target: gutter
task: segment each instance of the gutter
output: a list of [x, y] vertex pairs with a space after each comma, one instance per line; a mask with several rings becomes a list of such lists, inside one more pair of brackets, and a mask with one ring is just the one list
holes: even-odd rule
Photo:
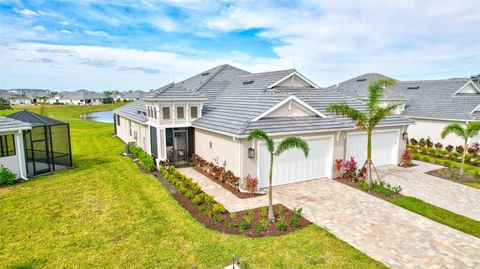
[[480, 120], [464, 119], [453, 119], [441, 118], [423, 117], [412, 116], [402, 115], [405, 117], [411, 119], [424, 119], [431, 120], [448, 121], [462, 122], [473, 121], [480, 121]]

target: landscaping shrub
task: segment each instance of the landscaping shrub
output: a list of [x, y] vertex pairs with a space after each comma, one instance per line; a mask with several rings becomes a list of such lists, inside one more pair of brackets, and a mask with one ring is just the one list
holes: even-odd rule
[[342, 175], [343, 159], [336, 159], [334, 164], [334, 168], [338, 177], [341, 177]]
[[452, 145], [447, 145], [445, 148], [448, 152], [452, 152], [454, 148]]
[[422, 137], [419, 141], [418, 145], [422, 148], [424, 148], [425, 147], [427, 143], [425, 139], [423, 138]]
[[461, 146], [456, 146], [455, 149], [456, 152], [459, 153], [463, 153], [464, 151], [464, 147], [460, 145]]
[[9, 185], [13, 184], [16, 178], [16, 174], [11, 171], [7, 168], [2, 165], [0, 167], [0, 185]]
[[410, 144], [415, 146], [418, 145], [418, 141], [416, 139], [412, 138], [410, 140]]
[[225, 167], [220, 167], [216, 165], [212, 162], [209, 163], [198, 155], [194, 154], [192, 157], [192, 161], [194, 165], [201, 169], [206, 173], [210, 174], [212, 176], [217, 180], [223, 183], [226, 182], [232, 186], [233, 187], [237, 188], [238, 186], [239, 181], [239, 177], [235, 176], [233, 172], [229, 170], [225, 171]]
[[426, 146], [429, 148], [432, 148], [433, 146], [433, 142], [429, 139], [431, 138], [428, 138], [424, 141], [426, 142]]
[[248, 191], [253, 193], [253, 192], [257, 191], [258, 183], [258, 179], [257, 177], [253, 177], [249, 174], [244, 178], [245, 186]]
[[296, 209], [294, 207], [294, 213], [290, 219], [288, 224], [295, 228], [297, 228], [299, 226], [298, 217], [300, 217], [302, 213], [302, 208]]
[[440, 142], [436, 143], [434, 144], [436, 145], [434, 145], [437, 150], [442, 150], [443, 146], [442, 143], [438, 143]]
[[354, 157], [352, 156], [351, 155], [350, 159], [345, 162], [344, 167], [344, 171], [343, 177], [352, 181], [356, 180], [356, 179], [357, 173], [356, 175], [357, 169], [357, 162], [356, 162]]
[[263, 217], [267, 217], [268, 213], [268, 207], [262, 207], [261, 210], [260, 215]]
[[279, 231], [284, 231], [286, 230], [285, 217], [282, 215], [283, 216], [279, 217], [278, 222], [276, 226], [276, 229]]
[[261, 220], [257, 226], [256, 228], [256, 232], [259, 233], [260, 233], [265, 230], [268, 225], [268, 221], [266, 220]]
[[412, 161], [411, 154], [410, 150], [406, 149], [405, 149], [401, 157], [402, 165], [402, 166], [409, 167], [412, 165]]
[[225, 214], [227, 212], [224, 206], [222, 205], [224, 204], [215, 203], [214, 205], [213, 203], [212, 210], [213, 212], [219, 214]]
[[141, 148], [136, 146], [132, 146], [130, 150], [133, 155], [139, 160], [143, 168], [147, 169], [145, 170], [154, 171], [156, 168], [155, 161], [151, 155], [150, 155]]

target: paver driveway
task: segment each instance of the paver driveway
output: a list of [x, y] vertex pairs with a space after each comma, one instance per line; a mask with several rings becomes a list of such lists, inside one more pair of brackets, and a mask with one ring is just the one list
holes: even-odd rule
[[[283, 204], [292, 209], [302, 207], [304, 216], [314, 223], [327, 229], [341, 239], [352, 245], [361, 251], [393, 268], [480, 268], [480, 239], [466, 234], [433, 221], [355, 189], [332, 180], [323, 179], [274, 187], [274, 202]], [[178, 170], [187, 175], [200, 184], [203, 190], [225, 205], [228, 211], [235, 211], [267, 205], [266, 196], [246, 199], [238, 198], [190, 167]]]
[[427, 202], [468, 217], [480, 221], [480, 190], [433, 176], [424, 173], [426, 172], [442, 168], [441, 166], [418, 161], [414, 161], [418, 166], [407, 168], [403, 168], [391, 165], [377, 168], [379, 173], [382, 178], [392, 184], [401, 186], [403, 195], [415, 197], [423, 200]]
[[347, 242], [368, 255], [394, 268], [480, 268], [480, 239], [461, 232], [433, 221], [360, 191], [332, 180], [322, 179], [307, 182], [275, 187], [274, 194], [277, 199], [290, 208], [297, 207], [302, 207], [306, 218], [318, 225], [324, 227], [341, 239]]

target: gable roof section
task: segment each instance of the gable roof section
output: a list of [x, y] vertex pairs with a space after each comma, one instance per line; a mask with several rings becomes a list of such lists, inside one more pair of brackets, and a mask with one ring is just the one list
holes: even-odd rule
[[289, 102], [295, 101], [308, 111], [320, 117], [325, 118], [327, 117], [322, 113], [318, 111], [306, 103], [304, 102], [294, 95], [290, 95], [290, 96], [273, 106], [258, 116], [251, 120], [252, 121], [254, 122], [266, 117], [281, 107]]
[[61, 99], [72, 100], [77, 100], [96, 99], [105, 99], [106, 97], [104, 94], [96, 92], [90, 91], [83, 89], [81, 89], [76, 91], [70, 92], [64, 92], [60, 93], [60, 97]]
[[67, 124], [65, 123], [55, 119], [51, 118], [38, 114], [32, 112], [27, 110], [23, 110], [9, 115], [6, 117], [17, 120], [22, 122], [29, 123], [33, 126], [49, 126], [60, 125]]
[[309, 85], [313, 88], [319, 88], [316, 84], [311, 81], [295, 70], [296, 71], [294, 71], [283, 78], [268, 86], [268, 88], [273, 88], [281, 84], [291, 78], [298, 78], [304, 82]]
[[474, 90], [478, 95], [480, 92], [480, 90], [478, 86], [472, 81], [469, 81], [457, 91], [453, 94], [455, 95], [460, 94], [469, 94], [472, 92], [465, 92], [466, 89], [470, 88]]

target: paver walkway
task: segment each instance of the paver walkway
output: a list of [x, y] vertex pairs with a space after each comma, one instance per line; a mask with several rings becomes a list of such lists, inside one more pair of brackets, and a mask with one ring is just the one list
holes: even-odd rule
[[[323, 179], [275, 187], [274, 191], [275, 203], [281, 203], [290, 208], [302, 207], [304, 216], [315, 224], [325, 228], [340, 238], [371, 257], [393, 268], [480, 268], [480, 239], [463, 233], [433, 221], [355, 189], [332, 180]], [[240, 210], [262, 206], [267, 204], [266, 197], [260, 197], [245, 199], [240, 199], [233, 195], [191, 168], [178, 169], [200, 184], [204, 191], [214, 196], [216, 200], [224, 204], [229, 211]]]
[[401, 186], [403, 195], [415, 197], [424, 201], [476, 220], [480, 220], [480, 190], [433, 176], [424, 173], [426, 172], [442, 168], [442, 166], [418, 161], [415, 161], [416, 166], [408, 168], [403, 168], [391, 165], [377, 168], [379, 173], [382, 178], [391, 184]]

